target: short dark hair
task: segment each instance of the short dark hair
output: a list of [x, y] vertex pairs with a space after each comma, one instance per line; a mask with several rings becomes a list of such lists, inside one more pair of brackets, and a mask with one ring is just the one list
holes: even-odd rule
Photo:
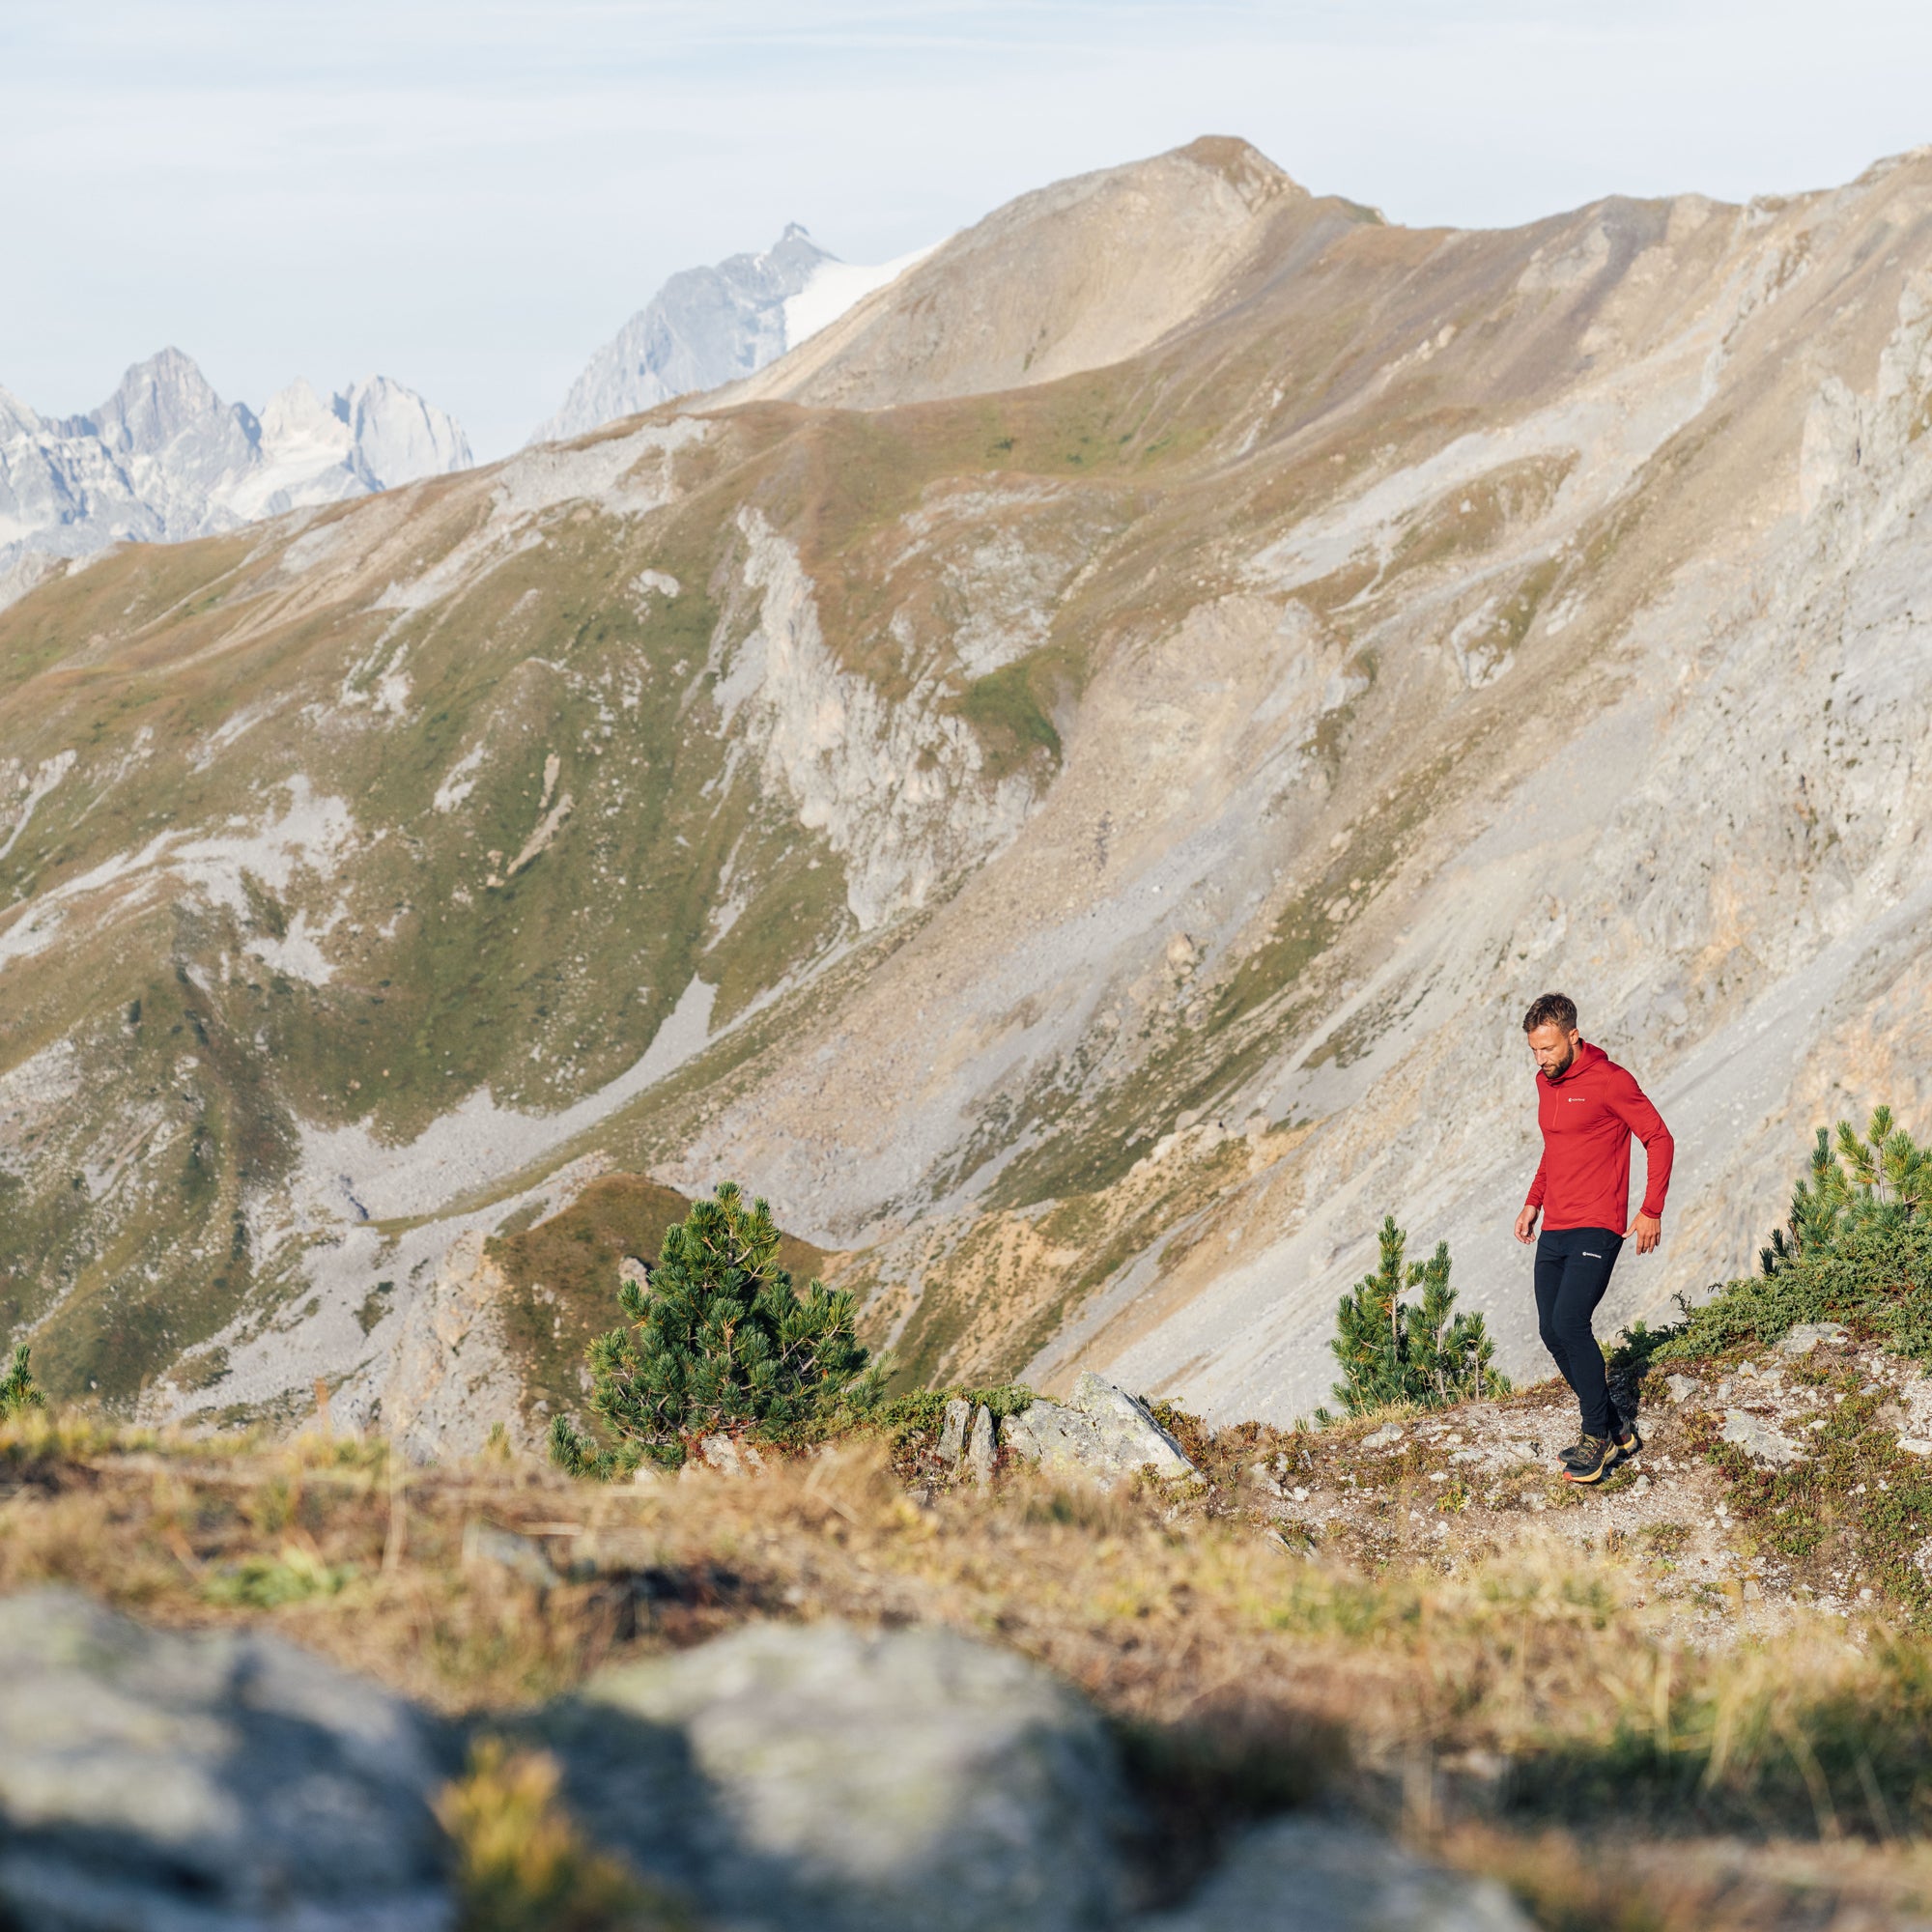
[[1577, 1028], [1577, 1009], [1573, 1000], [1561, 993], [1549, 992], [1538, 997], [1530, 1006], [1524, 1017], [1523, 1027], [1526, 1034], [1542, 1026], [1553, 1024], [1566, 1034]]

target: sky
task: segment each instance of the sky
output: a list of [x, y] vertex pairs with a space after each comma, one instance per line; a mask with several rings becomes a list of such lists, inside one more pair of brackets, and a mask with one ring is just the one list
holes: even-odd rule
[[1932, 7], [1887, 0], [1590, 0], [1588, 5], [1508, 0], [1032, 0], [1023, 5], [706, 0], [0, 0], [0, 159], [9, 187], [0, 298], [0, 384], [47, 415], [92, 408], [132, 362], [170, 343], [194, 355], [222, 396], [259, 405], [298, 373], [326, 392], [372, 372], [407, 383], [457, 415], [483, 459], [508, 453], [557, 403], [588, 356], [677, 269], [771, 244], [790, 219], [847, 261], [882, 262], [938, 240], [1031, 186], [1220, 133], [1245, 136], [1306, 186], [1373, 204], [1403, 223], [1494, 226], [1528, 220], [1611, 192], [1747, 198], [1843, 183], [1879, 156], [1932, 141]]

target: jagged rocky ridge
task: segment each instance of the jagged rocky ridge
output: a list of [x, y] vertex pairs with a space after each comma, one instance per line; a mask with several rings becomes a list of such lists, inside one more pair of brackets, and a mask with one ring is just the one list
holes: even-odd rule
[[[734, 390], [501, 466], [183, 549], [107, 559], [0, 617], [0, 1156], [12, 1235], [0, 1304], [53, 1386], [169, 1413], [300, 1413], [322, 1376], [348, 1416], [474, 1416], [489, 1404], [439, 1397], [440, 1335], [492, 1403], [530, 1402], [526, 1365], [579, 1311], [553, 1269], [492, 1292], [475, 1270], [608, 1170], [646, 1170], [690, 1193], [735, 1175], [836, 1263], [913, 1373], [1058, 1385], [1077, 1360], [1215, 1415], [1293, 1416], [1326, 1394], [1333, 1306], [1386, 1210], [1455, 1250], [1461, 1305], [1485, 1310], [1512, 1371], [1538, 1362], [1510, 1221], [1535, 1156], [1521, 1006], [1550, 983], [1582, 1000], [1588, 1034], [1637, 1069], [1680, 1138], [1665, 1251], [1621, 1268], [1610, 1322], [1748, 1265], [1813, 1124], [1886, 1096], [1914, 1127], [1925, 1104], [1929, 633], [1918, 611], [1932, 346], [1932, 156], [1889, 160], [1845, 188], [1750, 206], [1614, 200], [1508, 233], [1410, 232], [1302, 189], [1241, 143], [1212, 142], [1027, 196]], [[612, 1283], [581, 1286], [599, 1324]]]
[[223, 404], [191, 358], [172, 347], [130, 368], [112, 396], [99, 408], [78, 416], [47, 419], [0, 389], [0, 601], [22, 590], [59, 559], [82, 557], [118, 541], [176, 541], [215, 532], [298, 506], [323, 504], [469, 467], [472, 459], [462, 430], [447, 414], [399, 384], [377, 375], [323, 401], [301, 378], [273, 395], [258, 416], [243, 404]]

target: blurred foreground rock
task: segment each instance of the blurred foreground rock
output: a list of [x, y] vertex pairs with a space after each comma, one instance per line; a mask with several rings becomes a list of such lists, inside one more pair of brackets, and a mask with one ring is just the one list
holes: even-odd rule
[[246, 1634], [184, 1634], [152, 1631], [66, 1591], [43, 1590], [0, 1601], [0, 1912], [33, 1932], [220, 1932], [287, 1925], [314, 1932], [426, 1932], [451, 1924], [440, 1840], [428, 1800], [448, 1770], [435, 1726], [404, 1702], [276, 1639]]
[[538, 1721], [542, 1738], [565, 1762], [571, 1805], [595, 1835], [732, 1925], [866, 1932], [1000, 1926], [1043, 1931], [1119, 1925], [1122, 1884], [1119, 1847], [1132, 1819], [1111, 1739], [1094, 1710], [1066, 1686], [1026, 1660], [944, 1630], [913, 1629], [869, 1635], [837, 1624], [752, 1626], [690, 1652], [605, 1671]]
[[1532, 1923], [1494, 1881], [1472, 1879], [1419, 1861], [1387, 1840], [1362, 1828], [1317, 1819], [1288, 1818], [1250, 1833], [1185, 1908], [1144, 1922], [1144, 1932], [1533, 1932]]
[[[1527, 1923], [1495, 1887], [1438, 1870], [1356, 1826], [1295, 1817], [1252, 1830], [1180, 1909], [1135, 1917], [1133, 1869], [1147, 1872], [1147, 1820], [1129, 1789], [1114, 1734], [1084, 1696], [1026, 1658], [949, 1631], [920, 1627], [875, 1634], [829, 1623], [752, 1625], [690, 1651], [604, 1670], [575, 1694], [523, 1719], [484, 1719], [556, 1753], [570, 1807], [589, 1836], [683, 1900], [712, 1932], [1525, 1932]], [[459, 1917], [431, 1801], [456, 1764], [455, 1739], [403, 1701], [270, 1636], [154, 1632], [62, 1590], [0, 1600], [0, 1924], [29, 1932], [453, 1932]]]

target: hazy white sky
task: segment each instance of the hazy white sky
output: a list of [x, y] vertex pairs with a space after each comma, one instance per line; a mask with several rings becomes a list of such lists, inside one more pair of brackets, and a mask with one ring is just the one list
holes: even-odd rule
[[1932, 140], [1932, 6], [1886, 0], [1035, 0], [1023, 5], [718, 0], [0, 0], [0, 141], [10, 191], [0, 302], [0, 384], [46, 413], [78, 411], [103, 398], [128, 362], [171, 342], [194, 355], [221, 393], [256, 404], [298, 372], [326, 389], [378, 370], [415, 386], [459, 415], [481, 456], [503, 454], [554, 407], [589, 354], [675, 269], [771, 242], [790, 218], [847, 260], [884, 260], [940, 237], [1032, 185], [1218, 132], [1245, 135], [1306, 185], [1370, 202], [1406, 223], [1509, 224], [1613, 192], [1749, 195], [1842, 182], [1879, 156]]

